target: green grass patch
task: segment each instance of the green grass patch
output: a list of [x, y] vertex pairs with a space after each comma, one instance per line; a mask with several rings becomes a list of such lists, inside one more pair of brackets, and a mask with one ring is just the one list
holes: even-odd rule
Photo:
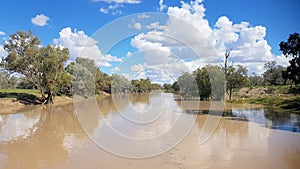
[[281, 103], [283, 101], [277, 97], [271, 97], [269, 98], [262, 98], [250, 99], [249, 102], [251, 104], [261, 104], [267, 106], [275, 106]]
[[35, 90], [19, 89], [0, 89], [0, 98], [14, 98], [18, 100], [20, 102], [24, 104], [39, 104], [43, 101], [39, 98], [40, 92], [39, 94], [39, 90]]
[[7, 98], [15, 98], [14, 94], [12, 93], [19, 94], [24, 94], [33, 95], [38, 97], [40, 96], [40, 92], [39, 90], [27, 89], [0, 89], [0, 98], [4, 98], [4, 96]]

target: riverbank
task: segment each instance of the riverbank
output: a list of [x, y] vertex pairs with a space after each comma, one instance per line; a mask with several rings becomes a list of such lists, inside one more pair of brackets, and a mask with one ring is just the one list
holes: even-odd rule
[[266, 86], [262, 87], [245, 87], [238, 90], [233, 93], [233, 99], [227, 102], [233, 103], [248, 104], [257, 104], [266, 106], [275, 110], [275, 111], [288, 112], [300, 113], [300, 100], [299, 89], [295, 88], [290, 88], [290, 86]]
[[[35, 104], [29, 105], [31, 104], [25, 104], [18, 100], [19, 99], [13, 98], [0, 98], [0, 105], [1, 109], [0, 110], [0, 114], [12, 114], [20, 112], [29, 109], [33, 109], [31, 108], [36, 107], [49, 106], [47, 105]], [[74, 100], [70, 97], [64, 96], [56, 96], [55, 99], [54, 106], [67, 104], [73, 101]]]
[[[1, 109], [0, 110], [0, 114], [12, 114], [20, 112], [28, 109], [32, 109], [34, 107], [40, 107], [53, 106], [64, 105], [73, 102], [73, 98], [68, 96], [56, 96], [53, 105], [42, 105], [39, 100], [41, 96], [38, 90], [17, 89], [1, 89], [0, 92], [0, 105]], [[106, 96], [110, 94], [103, 92], [102, 92], [98, 97], [104, 97]]]

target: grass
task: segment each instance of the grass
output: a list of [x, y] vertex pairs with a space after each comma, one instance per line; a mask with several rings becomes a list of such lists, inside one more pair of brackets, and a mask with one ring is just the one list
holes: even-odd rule
[[297, 96], [291, 96], [286, 98], [278, 97], [260, 98], [246, 100], [246, 102], [250, 103], [251, 104], [259, 104], [270, 107], [271, 108], [279, 110], [288, 111], [292, 111], [295, 113], [300, 113], [300, 97], [299, 95]]
[[27, 89], [0, 89], [0, 94], [0, 98], [4, 98], [2, 97], [1, 96], [5, 94], [6, 98], [15, 98], [15, 96], [11, 93], [20, 94], [24, 94], [33, 95], [38, 97], [40, 96], [40, 92], [39, 90]]
[[40, 94], [39, 90], [23, 89], [0, 89], [0, 98], [14, 98], [18, 100], [20, 102], [24, 104], [40, 104], [41, 102], [40, 97], [39, 99]]

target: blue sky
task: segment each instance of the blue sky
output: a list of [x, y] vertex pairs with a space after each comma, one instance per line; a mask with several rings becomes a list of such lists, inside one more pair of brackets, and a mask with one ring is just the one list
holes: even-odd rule
[[[20, 1], [18, 0], [2, 1], [0, 8], [0, 39], [8, 39], [8, 35], [14, 33], [18, 30], [32, 30], [40, 39], [44, 45], [51, 43], [61, 44], [65, 43], [60, 34], [64, 28], [70, 28], [69, 32], [65, 30], [64, 32], [70, 35], [80, 34], [85, 37], [90, 37], [99, 29], [116, 19], [131, 14], [149, 12], [159, 12], [166, 13], [170, 12], [168, 8], [183, 8], [182, 2], [175, 0], [166, 0], [162, 1], [158, 0], [80, 0], [76, 1], [72, 0], [56, 0], [46, 1], [26, 0]], [[296, 0], [254, 0], [250, 1], [236, 0], [208, 0], [202, 1], [196, 0], [198, 4], [193, 4], [188, 1], [184, 0], [185, 4], [195, 7], [203, 6], [205, 10], [203, 19], [207, 20], [211, 29], [215, 31], [216, 22], [223, 16], [227, 17], [221, 21], [227, 22], [229, 21], [236, 25], [242, 22], [247, 22], [249, 28], [254, 28], [257, 26], [264, 26], [266, 35], [263, 38], [271, 48], [270, 52], [274, 58], [281, 55], [278, 44], [283, 40], [286, 40], [289, 34], [296, 32], [300, 32], [300, 14], [299, 16], [300, 3]], [[121, 46], [119, 50], [112, 51], [111, 58], [106, 60], [110, 63], [100, 69], [110, 73], [127, 56], [123, 56], [129, 51], [133, 52], [141, 50], [139, 47], [130, 45], [131, 39], [126, 39], [127, 43]], [[261, 66], [259, 69], [249, 68], [252, 71], [262, 71]], [[192, 10], [188, 11], [192, 14], [197, 12]], [[237, 58], [236, 62], [239, 63], [241, 59]], [[33, 19], [40, 14], [40, 18]], [[229, 43], [223, 43], [223, 47]], [[222, 26], [220, 21], [220, 31]], [[281, 58], [282, 63], [285, 61]], [[53, 39], [57, 39], [55, 43]], [[240, 35], [240, 32], [236, 34]]]

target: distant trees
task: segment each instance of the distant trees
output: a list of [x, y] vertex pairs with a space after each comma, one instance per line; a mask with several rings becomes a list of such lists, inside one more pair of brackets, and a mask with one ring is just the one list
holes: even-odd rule
[[[68, 49], [64, 48], [56, 47], [49, 45], [45, 47], [40, 47], [40, 42], [37, 36], [33, 35], [31, 31], [27, 32], [19, 31], [17, 33], [10, 35], [10, 38], [8, 42], [4, 43], [4, 49], [8, 52], [8, 56], [2, 60], [2, 65], [6, 70], [22, 74], [40, 90], [44, 103], [53, 104], [53, 98], [59, 87], [63, 76], [64, 62], [68, 60], [69, 54]], [[47, 94], [47, 99], [45, 95], [45, 94]]]
[[150, 90], [156, 90], [161, 88], [162, 87], [158, 84], [152, 84], [150, 79], [148, 78], [144, 79], [135, 80], [137, 79], [131, 80], [130, 87], [130, 92], [135, 93], [148, 93], [152, 91]]
[[174, 91], [171, 84], [169, 84], [165, 83], [164, 85], [163, 83], [163, 88], [165, 91], [166, 92], [173, 92]]
[[262, 76], [258, 75], [254, 72], [253, 72], [251, 76], [248, 77], [249, 81], [249, 86], [262, 86], [266, 83], [264, 83], [264, 78]]
[[111, 77], [112, 81], [111, 82], [111, 92], [114, 94], [122, 93], [126, 93], [130, 91], [130, 81], [126, 78], [123, 76], [117, 74], [113, 74]]
[[151, 83], [151, 90], [158, 90], [162, 89], [162, 86], [160, 84], [156, 83]]
[[286, 68], [282, 66], [278, 65], [277, 66], [275, 61], [269, 61], [271, 62], [267, 62], [264, 67], [266, 70], [263, 74], [264, 81], [266, 85], [280, 85], [284, 84], [283, 72], [287, 71], [286, 70]]
[[290, 34], [289, 37], [286, 42], [284, 41], [283, 41], [279, 44], [281, 52], [287, 57], [291, 57], [291, 60], [289, 61], [290, 65], [286, 68], [288, 69], [284, 72], [285, 83], [288, 79], [293, 83], [296, 85], [300, 84], [300, 38], [298, 33], [293, 33], [295, 34]]
[[16, 88], [17, 86], [18, 80], [19, 79], [13, 76], [10, 76], [10, 75], [7, 71], [3, 70], [0, 70], [0, 89], [7, 89], [10, 88], [8, 89]]

